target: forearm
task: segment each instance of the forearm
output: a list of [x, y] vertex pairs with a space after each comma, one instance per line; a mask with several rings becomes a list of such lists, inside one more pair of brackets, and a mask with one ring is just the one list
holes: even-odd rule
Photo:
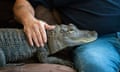
[[34, 11], [34, 10], [30, 3], [26, 0], [16, 0], [16, 2], [15, 2], [13, 10], [15, 15], [16, 20], [23, 24], [27, 24], [25, 23], [27, 22], [32, 19], [33, 19], [35, 14]]

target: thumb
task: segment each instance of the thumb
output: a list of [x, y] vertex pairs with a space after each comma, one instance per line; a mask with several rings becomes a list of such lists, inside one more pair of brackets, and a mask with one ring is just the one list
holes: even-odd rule
[[45, 24], [45, 28], [48, 30], [51, 30], [55, 28], [55, 25], [51, 25]]

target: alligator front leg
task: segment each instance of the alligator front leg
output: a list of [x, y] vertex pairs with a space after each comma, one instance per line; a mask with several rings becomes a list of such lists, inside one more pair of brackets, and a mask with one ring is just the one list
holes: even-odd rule
[[40, 63], [49, 63], [48, 60], [48, 53], [46, 49], [47, 48], [38, 48], [37, 51], [37, 56]]
[[49, 56], [49, 54], [46, 48], [38, 48], [37, 50], [37, 54], [39, 62], [42, 63], [56, 64], [59, 64], [68, 66], [72, 67], [73, 65], [73, 63], [67, 60], [62, 59], [57, 57], [51, 56]]
[[5, 55], [1, 48], [0, 49], [0, 67], [5, 67], [6, 65], [6, 60]]

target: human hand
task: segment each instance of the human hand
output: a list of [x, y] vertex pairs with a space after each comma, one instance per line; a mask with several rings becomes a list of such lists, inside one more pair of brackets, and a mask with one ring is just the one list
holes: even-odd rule
[[34, 18], [34, 19], [27, 21], [24, 25], [24, 31], [26, 35], [31, 46], [35, 45], [34, 44], [38, 47], [41, 47], [39, 46], [44, 47], [44, 45], [47, 41], [46, 29], [49, 30], [53, 29], [56, 27], [53, 25], [49, 25], [45, 22]]

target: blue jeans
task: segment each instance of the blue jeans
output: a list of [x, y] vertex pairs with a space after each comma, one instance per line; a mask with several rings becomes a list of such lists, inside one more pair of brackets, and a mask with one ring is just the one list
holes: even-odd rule
[[73, 62], [75, 63], [75, 67], [78, 71], [79, 72], [119, 72], [120, 66], [120, 35], [118, 34], [120, 34], [118, 31], [117, 33], [105, 35], [100, 37], [95, 41], [82, 45], [79, 46], [75, 48], [75, 50], [73, 52]]

